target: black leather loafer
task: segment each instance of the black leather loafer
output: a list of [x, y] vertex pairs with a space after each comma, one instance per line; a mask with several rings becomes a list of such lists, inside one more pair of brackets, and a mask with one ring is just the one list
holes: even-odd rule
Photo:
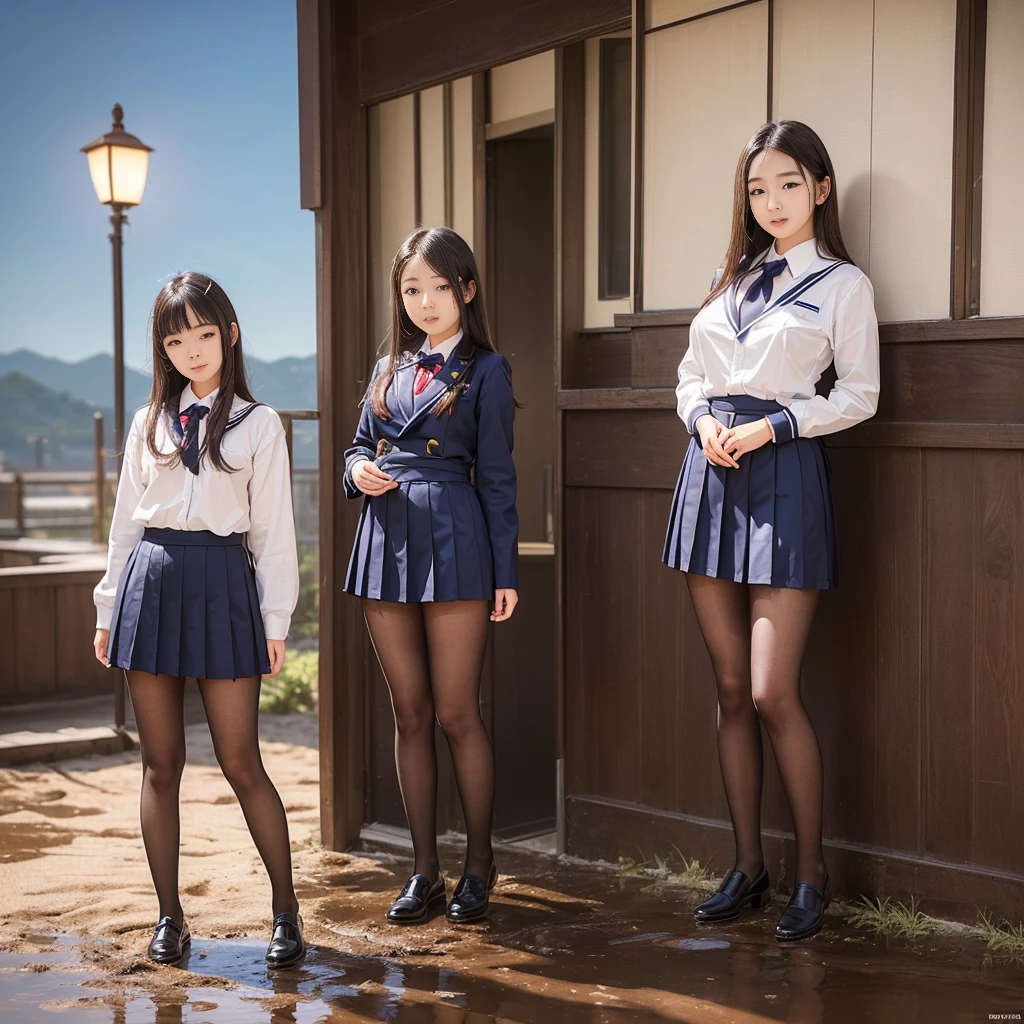
[[158, 922], [148, 949], [148, 957], [152, 962], [168, 965], [173, 965], [179, 963], [190, 945], [191, 938], [188, 926], [185, 921], [179, 927], [170, 916], [165, 916]]
[[306, 949], [302, 932], [302, 920], [300, 915], [287, 912], [275, 915], [273, 923], [272, 935], [265, 958], [271, 968], [283, 968], [291, 966], [299, 962], [305, 954]]
[[810, 937], [817, 933], [823, 926], [825, 911], [830, 901], [830, 881], [826, 873], [823, 893], [808, 882], [798, 882], [791, 898], [778, 923], [775, 936], [778, 941], [794, 941]]
[[446, 883], [442, 874], [432, 883], [424, 874], [415, 874], [409, 878], [398, 897], [387, 911], [386, 920], [393, 924], [411, 924], [425, 921], [432, 912], [443, 908], [446, 898]]
[[698, 923], [710, 923], [727, 921], [736, 918], [747, 905], [757, 910], [770, 901], [770, 881], [766, 869], [763, 865], [758, 875], [752, 880], [744, 873], [734, 868], [712, 896], [697, 906], [692, 913]]
[[489, 895], [495, 886], [498, 876], [496, 866], [493, 862], [487, 882], [477, 876], [467, 873], [462, 876], [454, 891], [453, 897], [447, 908], [446, 917], [452, 923], [468, 923], [482, 919], [486, 915], [489, 904]]

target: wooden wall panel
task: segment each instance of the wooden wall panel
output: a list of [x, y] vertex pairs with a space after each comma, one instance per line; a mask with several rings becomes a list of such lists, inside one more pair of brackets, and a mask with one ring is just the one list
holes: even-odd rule
[[567, 738], [566, 792], [601, 792], [618, 799], [635, 799], [640, 789], [640, 674], [635, 669], [640, 640], [641, 577], [636, 570], [636, 545], [632, 538], [642, 515], [642, 494], [625, 489], [594, 495], [584, 491], [569, 491], [566, 496], [566, 519], [573, 533], [566, 556], [566, 592], [574, 595], [565, 608], [567, 707], [572, 709]]
[[434, 0], [424, 4], [403, 0], [388, 0], [384, 5], [374, 0], [358, 0], [360, 95], [362, 103], [374, 102], [455, 77], [475, 72], [604, 32], [628, 27], [631, 14], [630, 0], [510, 0], [500, 5], [482, 4], [475, 0], [450, 0], [442, 5]]
[[[821, 739], [825, 773], [825, 834], [841, 891], [924, 895], [935, 911], [972, 917], [975, 905], [1024, 907], [1024, 826], [1015, 810], [1024, 787], [1024, 758], [1019, 740], [1024, 720], [1024, 594], [1018, 555], [1024, 545], [1024, 450], [880, 448], [850, 445], [829, 450], [840, 543], [841, 588], [823, 595], [803, 670], [801, 693]], [[564, 410], [565, 417], [566, 497], [567, 630], [567, 747], [570, 851], [612, 858], [634, 839], [646, 852], [667, 852], [669, 839], [688, 855], [721, 857], [729, 820], [716, 755], [714, 681], [682, 576], [659, 562], [680, 450], [663, 444], [675, 414], [668, 410]], [[763, 815], [767, 847], [782, 865], [791, 861], [791, 819], [767, 741]], [[594, 807], [582, 817], [574, 809], [578, 800], [601, 803], [608, 818], [600, 839], [575, 830], [594, 827]], [[617, 833], [615, 807], [635, 807], [650, 823]]]
[[1020, 562], [1024, 547], [1024, 457], [1019, 453], [980, 452], [976, 454], [974, 535], [976, 544], [974, 626], [973, 760], [972, 825], [974, 861], [1013, 871], [1021, 869], [1021, 852], [1024, 848], [1024, 760], [1021, 743], [1024, 738], [1024, 663], [1021, 659], [1024, 585]]
[[[881, 346], [881, 393], [876, 421], [908, 423], [937, 422], [1024, 423], [1024, 390], [1019, 386], [1020, 370], [1024, 356], [1024, 317], [1020, 319], [1019, 336], [997, 340], [974, 340], [885, 343]], [[631, 379], [633, 388], [675, 388], [677, 368], [688, 346], [688, 325], [678, 323], [632, 328]]]
[[923, 851], [927, 855], [967, 863], [971, 857], [973, 814], [972, 795], [974, 716], [973, 700], [974, 676], [973, 638], [975, 599], [975, 522], [970, 510], [975, 488], [976, 453], [969, 451], [936, 451], [925, 452], [924, 502], [927, 543], [923, 553], [926, 594], [925, 698], [924, 727], [926, 731]]
[[568, 337], [563, 337], [563, 386], [567, 389], [622, 388], [629, 387], [632, 379], [630, 370], [631, 350], [630, 332], [623, 328], [609, 328], [605, 330], [591, 330]]
[[565, 484], [569, 487], [589, 487], [674, 489], [689, 436], [674, 411], [595, 411], [569, 412], [565, 417]]

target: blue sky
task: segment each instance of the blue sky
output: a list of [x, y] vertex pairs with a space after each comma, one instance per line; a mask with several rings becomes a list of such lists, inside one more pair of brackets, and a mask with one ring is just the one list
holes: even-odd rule
[[234, 303], [249, 350], [263, 360], [315, 353], [314, 214], [299, 207], [295, 0], [174, 0], [164, 3], [117, 0], [34, 0], [0, 5], [0, 136], [5, 144], [0, 166], [0, 353], [24, 347], [72, 361], [113, 348], [109, 211], [96, 200], [81, 147], [109, 129], [113, 103], [124, 106], [126, 129], [154, 148], [143, 204], [130, 211], [125, 240], [125, 355], [127, 364], [141, 368], [150, 361], [146, 319], [161, 285], [178, 270], [197, 269], [217, 277]]

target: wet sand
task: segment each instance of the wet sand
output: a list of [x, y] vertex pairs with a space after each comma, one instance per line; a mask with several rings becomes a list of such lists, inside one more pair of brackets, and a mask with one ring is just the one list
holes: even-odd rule
[[[455, 929], [441, 917], [416, 928], [389, 928], [382, 915], [410, 869], [407, 859], [390, 854], [333, 854], [318, 847], [315, 719], [264, 716], [265, 760], [290, 812], [297, 880], [311, 950], [304, 965], [271, 975], [263, 963], [269, 917], [269, 888], [230, 789], [217, 771], [204, 725], [189, 727], [189, 761], [183, 785], [182, 898], [195, 939], [181, 968], [154, 967], [141, 960], [156, 912], [137, 823], [138, 762], [132, 753], [0, 773], [0, 1020], [17, 1024], [41, 1021], [276, 1024], [387, 1020], [406, 1024], [493, 1021], [630, 1024], [649, 1022], [931, 1022], [988, 1021], [990, 1014], [1024, 1014], [1024, 971], [992, 959], [977, 941], [945, 937], [887, 944], [846, 926], [837, 912], [819, 937], [794, 947], [779, 946], [771, 935], [784, 902], [725, 926], [697, 928], [690, 911], [699, 893], [507, 848], [500, 852], [501, 877], [488, 923]], [[446, 844], [442, 856], [450, 878], [459, 872], [459, 849]]]

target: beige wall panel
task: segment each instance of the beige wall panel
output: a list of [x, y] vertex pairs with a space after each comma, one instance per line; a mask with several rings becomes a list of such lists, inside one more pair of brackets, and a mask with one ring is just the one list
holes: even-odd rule
[[1019, 0], [988, 0], [987, 19], [982, 208], [981, 289], [980, 311], [983, 316], [1024, 315], [1024, 204], [1020, 202], [1021, 180], [1024, 170], [1024, 60], [1024, 4]]
[[955, 16], [956, 0], [875, 0], [871, 223], [869, 266], [879, 319], [888, 321], [944, 318], [950, 315], [950, 266]]
[[727, 6], [735, 0], [647, 0], [647, 28], [654, 28], [682, 20], [695, 17]]
[[451, 226], [472, 246], [474, 233], [473, 131], [472, 80], [469, 76], [452, 82], [453, 194], [453, 213]]
[[437, 86], [420, 92], [420, 151], [421, 173], [421, 224], [426, 227], [444, 226], [446, 222], [445, 212], [444, 147], [444, 86]]
[[414, 126], [413, 99], [411, 95], [382, 103], [370, 109], [371, 281], [373, 300], [372, 322], [374, 329], [373, 344], [378, 345], [388, 330], [390, 312], [389, 272], [392, 260], [404, 238], [415, 227], [414, 190]]
[[[801, 120], [818, 132], [830, 154], [836, 174], [843, 237], [855, 262], [870, 276], [869, 254], [870, 220], [872, 33], [874, 0], [775, 0], [773, 40], [773, 119]], [[828, 88], [808, 87], [809, 83], [826, 83]]]
[[[585, 293], [584, 327], [614, 326], [614, 314], [631, 312], [631, 300], [627, 298], [614, 300], [599, 300], [598, 295], [599, 261], [599, 177], [600, 103], [600, 40], [595, 38], [586, 41], [586, 89], [584, 199], [584, 259]], [[620, 34], [628, 39], [629, 33]]]
[[550, 50], [540, 54], [491, 69], [490, 74], [490, 123], [498, 123], [531, 114], [553, 109], [555, 105], [554, 66], [554, 51]]
[[644, 155], [644, 309], [696, 307], [706, 295], [713, 273], [727, 249], [735, 165], [747, 137], [764, 122], [767, 93], [767, 1], [724, 12], [646, 36]]

